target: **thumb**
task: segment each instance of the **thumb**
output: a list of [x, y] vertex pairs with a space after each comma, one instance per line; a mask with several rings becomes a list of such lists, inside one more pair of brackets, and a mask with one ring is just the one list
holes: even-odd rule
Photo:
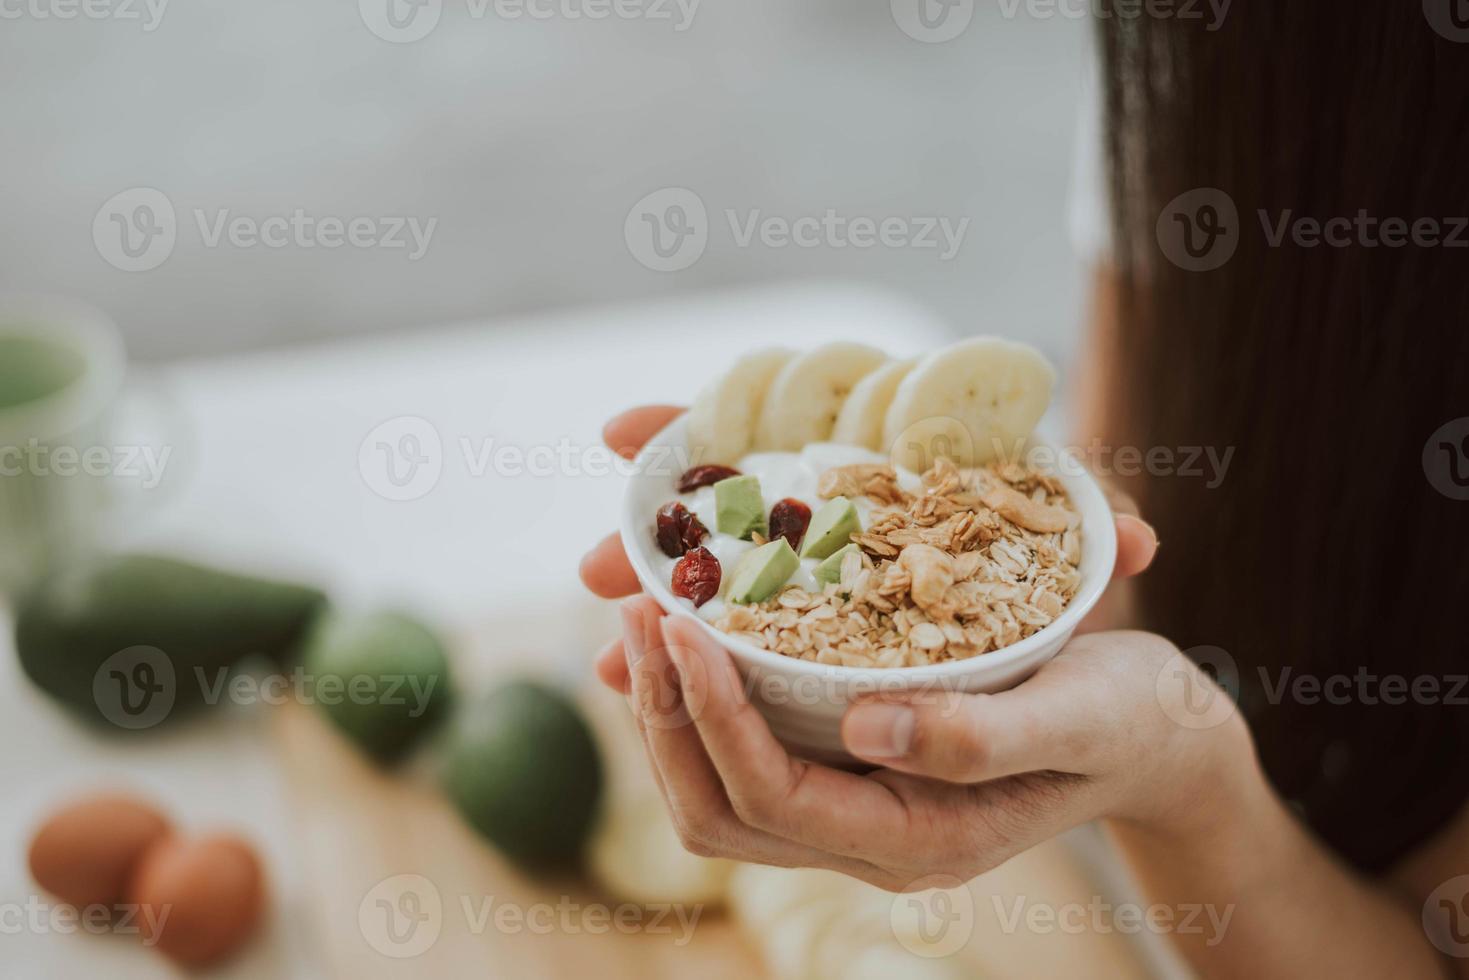
[[1066, 713], [1047, 709], [1051, 699], [1026, 691], [1024, 685], [1012, 691], [992, 695], [949, 692], [897, 699], [883, 698], [854, 703], [843, 718], [842, 739], [849, 752], [861, 759], [891, 769], [955, 783], [974, 783], [1042, 769], [1075, 770], [1079, 758], [1065, 758], [1065, 744], [1077, 742], [1076, 732], [1064, 730]]

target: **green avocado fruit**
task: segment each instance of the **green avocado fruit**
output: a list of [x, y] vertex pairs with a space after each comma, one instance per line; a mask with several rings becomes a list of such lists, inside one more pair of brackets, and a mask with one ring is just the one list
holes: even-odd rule
[[402, 756], [445, 715], [451, 696], [449, 661], [442, 643], [426, 626], [406, 616], [391, 612], [351, 615], [334, 612], [324, 615], [310, 631], [303, 658], [314, 704], [345, 734], [372, 758], [388, 763]]
[[767, 529], [768, 524], [758, 478], [752, 475], [741, 475], [720, 480], [714, 484], [716, 515], [716, 531], [747, 540], [757, 531], [763, 534]]
[[581, 859], [593, 822], [602, 784], [602, 764], [590, 729], [576, 705], [560, 692], [533, 681], [517, 681], [502, 687], [457, 713], [448, 741], [443, 780], [446, 792], [468, 822], [516, 863], [534, 869], [575, 866]]
[[849, 543], [852, 536], [862, 531], [859, 515], [854, 504], [844, 496], [836, 496], [827, 501], [813, 516], [802, 544], [800, 557], [824, 560]]
[[[245, 657], [260, 654], [283, 666], [293, 658], [308, 625], [327, 601], [315, 588], [238, 575], [158, 556], [130, 554], [106, 556], [63, 568], [17, 599], [14, 620], [16, 646], [24, 672], [46, 693], [90, 719], [127, 728], [147, 727], [185, 714], [219, 692], [219, 679]], [[116, 709], [130, 703], [128, 695], [108, 703], [113, 678], [123, 683], [144, 667], [149, 681], [169, 695], [137, 724], [124, 724]]]
[[799, 559], [785, 538], [778, 538], [746, 553], [734, 567], [728, 591], [728, 601], [739, 604], [761, 603], [776, 593], [799, 567]]

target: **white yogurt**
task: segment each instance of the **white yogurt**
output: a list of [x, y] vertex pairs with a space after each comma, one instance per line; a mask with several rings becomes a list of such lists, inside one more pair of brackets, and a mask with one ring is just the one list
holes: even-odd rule
[[[809, 506], [813, 513], [826, 502], [816, 494], [819, 477], [831, 468], [864, 463], [884, 464], [890, 461], [881, 454], [858, 447], [833, 443], [812, 443], [799, 452], [762, 452], [749, 454], [739, 461], [735, 468], [758, 479], [767, 517], [772, 506], [781, 499], [794, 498]], [[735, 564], [741, 556], [755, 547], [754, 543], [717, 532], [714, 490], [712, 485], [676, 497], [710, 532], [701, 544], [720, 561], [722, 576], [719, 594], [695, 610], [689, 599], [677, 599], [710, 623], [721, 617], [726, 609], [724, 599]], [[814, 577], [814, 570], [820, 562], [815, 559], [802, 559], [787, 583], [813, 592], [821, 590]], [[655, 549], [656, 567], [668, 582], [678, 560], [667, 557]], [[864, 496], [853, 500], [864, 528], [869, 526], [873, 502]], [[919, 475], [899, 469], [899, 484], [911, 492], [922, 486]]]

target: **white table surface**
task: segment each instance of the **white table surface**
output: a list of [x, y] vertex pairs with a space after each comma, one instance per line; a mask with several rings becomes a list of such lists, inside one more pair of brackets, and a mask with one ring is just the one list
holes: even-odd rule
[[[496, 609], [543, 608], [550, 614], [581, 604], [575, 569], [583, 549], [614, 526], [620, 477], [475, 475], [458, 442], [556, 446], [563, 439], [595, 463], [602, 420], [633, 403], [687, 401], [727, 353], [774, 342], [804, 347], [839, 338], [867, 342], [901, 355], [930, 347], [948, 335], [944, 326], [911, 304], [874, 290], [797, 287], [494, 323], [474, 323], [410, 335], [175, 364], [135, 383], [162, 386], [175, 408], [170, 467], [150, 513], [121, 531], [126, 542], [250, 569], [299, 575], [324, 584], [341, 603], [385, 603], [417, 610], [450, 633], [493, 627]], [[11, 747], [5, 772], [11, 791], [0, 797], [0, 906], [40, 899], [23, 863], [24, 849], [37, 820], [58, 800], [107, 784], [135, 788], [161, 801], [182, 826], [238, 828], [261, 846], [271, 880], [272, 902], [267, 938], [217, 974], [229, 977], [312, 977], [320, 975], [304, 913], [310, 892], [293, 874], [291, 823], [266, 730], [266, 708], [231, 707], [140, 738], [111, 739], [83, 729], [41, 697], [21, 675], [10, 650], [0, 650], [0, 737]], [[176, 975], [162, 960], [125, 937], [0, 932], [4, 976], [144, 978]], [[391, 501], [374, 492], [359, 465], [359, 447], [376, 426], [402, 415], [423, 418], [437, 429], [445, 449], [441, 477], [431, 491], [416, 500]]]

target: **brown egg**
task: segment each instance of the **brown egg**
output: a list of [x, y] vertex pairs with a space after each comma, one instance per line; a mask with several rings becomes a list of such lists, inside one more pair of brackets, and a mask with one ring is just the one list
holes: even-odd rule
[[251, 845], [235, 837], [223, 834], [197, 838], [167, 838], [148, 850], [135, 870], [127, 900], [140, 906], [138, 917], [145, 942], [180, 964], [200, 967], [226, 958], [248, 939], [258, 924], [264, 900], [264, 886], [261, 865]]
[[122, 900], [135, 865], [146, 850], [171, 832], [167, 819], [153, 807], [133, 797], [119, 794], [99, 794], [74, 802], [52, 815], [40, 828], [31, 842], [28, 856], [31, 873], [41, 887], [74, 906], [115, 905]]

